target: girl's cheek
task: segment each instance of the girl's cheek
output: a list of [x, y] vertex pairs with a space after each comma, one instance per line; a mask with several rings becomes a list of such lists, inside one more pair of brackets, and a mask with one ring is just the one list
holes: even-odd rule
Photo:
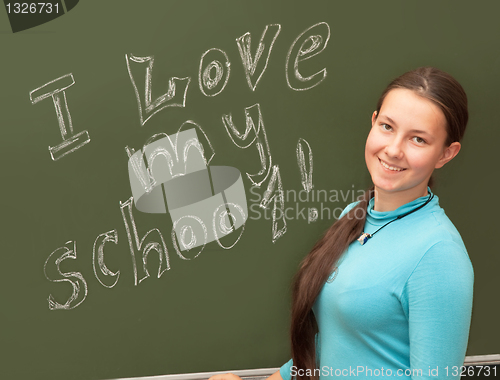
[[374, 146], [377, 145], [377, 142], [380, 138], [373, 132], [373, 128], [372, 130], [368, 136], [367, 140], [367, 144], [366, 144], [369, 149], [373, 149]]

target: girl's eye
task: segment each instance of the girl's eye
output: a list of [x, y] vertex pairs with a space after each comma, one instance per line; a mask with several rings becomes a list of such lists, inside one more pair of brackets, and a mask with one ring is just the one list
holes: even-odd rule
[[383, 123], [382, 122], [381, 126], [383, 130], [388, 130], [386, 131], [392, 130], [392, 127], [390, 125]]
[[416, 140], [413, 140], [419, 144], [423, 144], [427, 142], [426, 141], [420, 137], [416, 136], [413, 138]]

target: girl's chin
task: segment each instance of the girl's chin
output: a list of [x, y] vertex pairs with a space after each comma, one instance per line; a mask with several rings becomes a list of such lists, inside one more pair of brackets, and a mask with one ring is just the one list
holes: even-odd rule
[[387, 180], [383, 180], [378, 178], [372, 178], [372, 181], [375, 187], [375, 189], [389, 192], [394, 191], [399, 191], [401, 187], [401, 183], [394, 181]]
[[399, 190], [399, 188], [395, 186], [390, 186], [380, 185], [382, 186], [375, 185], [375, 190], [377, 191], [390, 192], [394, 192]]

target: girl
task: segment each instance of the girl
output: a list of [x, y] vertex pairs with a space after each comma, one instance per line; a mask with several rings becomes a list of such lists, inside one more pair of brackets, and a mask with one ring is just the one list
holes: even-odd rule
[[[423, 67], [406, 73], [391, 82], [379, 99], [365, 147], [365, 159], [373, 184], [360, 200], [347, 206], [338, 220], [316, 244], [303, 261], [294, 281], [292, 301], [291, 336], [292, 359], [271, 376], [269, 380], [312, 379], [338, 377], [377, 378], [381, 376], [393, 376], [401, 378], [459, 378], [466, 351], [471, 316], [473, 287], [473, 268], [460, 235], [439, 204], [439, 198], [431, 191], [433, 170], [443, 166], [458, 154], [468, 119], [467, 98], [462, 86], [450, 75], [432, 67]], [[239, 379], [233, 374], [211, 377], [215, 380]]]

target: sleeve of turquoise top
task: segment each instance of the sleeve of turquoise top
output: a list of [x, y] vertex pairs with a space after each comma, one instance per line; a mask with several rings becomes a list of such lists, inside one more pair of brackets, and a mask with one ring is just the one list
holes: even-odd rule
[[293, 364], [293, 359], [290, 359], [288, 362], [283, 365], [280, 369], [280, 374], [283, 380], [291, 380], [291, 368]]
[[464, 248], [452, 241], [441, 241], [432, 246], [425, 254], [413, 271], [406, 283], [401, 296], [401, 300], [408, 312], [410, 348], [410, 364], [413, 379], [460, 379], [460, 367], [464, 362], [471, 319], [474, 275], [471, 262]]

